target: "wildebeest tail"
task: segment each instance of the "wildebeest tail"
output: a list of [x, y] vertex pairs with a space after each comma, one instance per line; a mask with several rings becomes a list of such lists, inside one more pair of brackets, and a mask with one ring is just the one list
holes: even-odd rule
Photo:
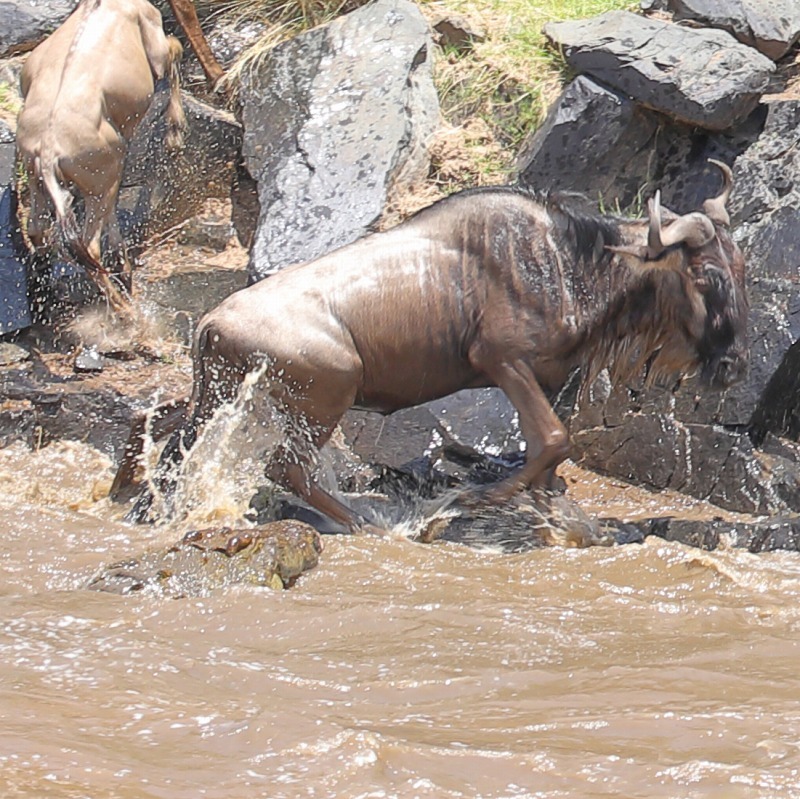
[[180, 149], [183, 145], [183, 133], [186, 127], [186, 119], [182, 104], [180, 87], [179, 66], [183, 53], [183, 48], [179, 40], [173, 36], [168, 36], [167, 40], [169, 48], [169, 71], [170, 99], [166, 111], [167, 130], [165, 144], [168, 149]]

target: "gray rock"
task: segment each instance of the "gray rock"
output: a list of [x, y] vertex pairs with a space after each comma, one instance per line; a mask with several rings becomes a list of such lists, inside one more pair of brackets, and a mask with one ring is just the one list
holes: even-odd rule
[[454, 49], [460, 53], [468, 52], [473, 49], [474, 43], [484, 41], [486, 37], [485, 31], [472, 22], [469, 18], [459, 14], [446, 14], [432, 20], [432, 27], [438, 35], [438, 43], [441, 47]]
[[356, 455], [366, 462], [385, 464], [393, 468], [398, 468], [424, 455], [436, 455], [445, 445], [456, 444], [465, 449], [482, 454], [496, 455], [519, 449], [522, 442], [516, 411], [504, 393], [498, 389], [468, 389], [429, 403], [385, 416], [363, 411], [350, 411], [343, 420], [342, 427], [345, 439]]
[[624, 95], [583, 75], [568, 85], [549, 113], [543, 125], [524, 143], [517, 161], [517, 180], [536, 189], [578, 191], [593, 199], [600, 199], [607, 210], [630, 209], [639, 212], [648, 198], [660, 189], [664, 205], [679, 213], [685, 213], [699, 208], [705, 199], [716, 194], [719, 188], [719, 172], [707, 164], [710, 158], [730, 164], [756, 140], [764, 124], [765, 109], [758, 109], [741, 124], [722, 132], [711, 132], [671, 120], [664, 115], [644, 108]]
[[727, 30], [740, 41], [755, 48], [771, 59], [776, 61], [783, 57], [800, 38], [800, 5], [794, 0], [669, 0], [668, 9], [673, 12], [675, 20], [694, 20], [704, 25]]
[[598, 196], [625, 207], [631, 203], [642, 187], [642, 175], [648, 173], [643, 164], [660, 124], [658, 115], [640, 107], [622, 94], [600, 84], [586, 76], [580, 76], [568, 85], [550, 111], [545, 121], [522, 146], [518, 160], [518, 180], [523, 184], [545, 190], [555, 189], [581, 192], [593, 198]]
[[312, 30], [276, 47], [260, 68], [244, 79], [241, 94], [245, 134], [243, 153], [247, 169], [259, 186], [260, 216], [251, 254], [251, 279], [259, 279], [291, 263], [310, 259], [362, 236], [382, 213], [389, 184], [422, 175], [427, 168], [426, 142], [439, 122], [438, 105], [432, 79], [431, 37], [428, 25], [414, 4], [406, 0], [378, 0], [328, 24]]
[[754, 514], [774, 514], [800, 510], [800, 465], [791, 459], [767, 456], [755, 449], [747, 435], [711, 425], [683, 424], [667, 413], [631, 413], [619, 426], [584, 429], [573, 434], [576, 451], [582, 464], [599, 472], [624, 478], [657, 489], [673, 489], [710, 502], [728, 510]]
[[563, 51], [571, 66], [622, 92], [641, 104], [687, 123], [713, 130], [722, 130], [742, 121], [753, 111], [775, 68], [769, 59], [737, 41], [724, 31], [690, 29], [616, 10], [588, 20], [548, 23], [544, 29], [546, 36]]
[[95, 373], [103, 371], [105, 364], [105, 359], [94, 346], [82, 350], [76, 357], [74, 363], [74, 370], [78, 373]]
[[758, 442], [762, 441], [770, 433], [800, 441], [800, 340], [797, 340], [786, 352], [780, 364], [768, 381], [752, 416], [750, 426]]
[[182, 97], [188, 125], [184, 138], [184, 148], [176, 152], [169, 152], [164, 149], [165, 121], [161, 113], [169, 95], [160, 90], [144, 119], [139, 124], [128, 150], [118, 204], [121, 228], [128, 244], [138, 245], [148, 238], [192, 217], [200, 211], [208, 198], [227, 199], [230, 195], [241, 145], [242, 129], [232, 115], [196, 100], [184, 93]]
[[64, 22], [77, 4], [77, 0], [1, 0], [0, 5], [0, 58], [32, 49]]
[[19, 254], [17, 230], [16, 206], [11, 187], [5, 187], [0, 195], [0, 334], [6, 334], [26, 328], [31, 324], [31, 314], [28, 295], [27, 269]]
[[15, 174], [15, 133], [4, 121], [0, 120], [0, 186], [5, 186], [10, 184], [14, 178]]
[[719, 520], [706, 520], [678, 519], [669, 517], [647, 520], [635, 524], [648, 535], [653, 535], [667, 540], [676, 541], [705, 550], [713, 550], [722, 545], [743, 548], [755, 553], [779, 550], [800, 551], [800, 518], [791, 515], [773, 518], [767, 521], [744, 523]]

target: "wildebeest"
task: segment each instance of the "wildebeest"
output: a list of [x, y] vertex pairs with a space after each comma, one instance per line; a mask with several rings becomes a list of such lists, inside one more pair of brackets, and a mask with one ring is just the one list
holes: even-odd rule
[[[183, 50], [178, 39], [164, 35], [160, 11], [144, 0], [81, 0], [66, 21], [30, 54], [20, 76], [23, 101], [17, 124], [17, 153], [27, 173], [30, 197], [29, 240], [38, 251], [45, 247], [45, 235], [54, 209], [59, 242], [66, 253], [84, 267], [117, 312], [128, 313], [131, 267], [119, 228], [115, 208], [127, 144], [152, 101], [156, 81], [169, 78], [170, 98], [167, 108], [167, 148], [180, 147], [185, 120], [182, 108], [177, 67]], [[73, 207], [74, 193], [84, 201], [83, 230], [79, 231]], [[106, 231], [111, 257], [101, 258], [101, 237]]]
[[193, 3], [189, 0], [168, 0], [169, 4], [176, 19], [181, 26], [206, 76], [208, 83], [213, 87], [217, 84], [225, 72], [215, 57], [204, 36]]
[[[605, 367], [619, 381], [648, 366], [650, 378], [699, 371], [711, 385], [725, 388], [743, 375], [747, 362], [745, 266], [743, 255], [731, 237], [726, 203], [732, 187], [731, 169], [718, 163], [724, 179], [722, 194], [706, 201], [702, 211], [679, 216], [661, 210], [658, 193], [649, 205], [649, 220], [631, 220], [589, 213], [564, 196], [540, 196], [519, 188], [480, 188], [457, 193], [427, 208], [391, 230], [373, 234], [315, 260], [290, 267], [227, 298], [201, 320], [193, 342], [194, 382], [192, 398], [156, 409], [156, 435], [173, 433], [161, 456], [158, 480], [169, 491], [171, 468], [195, 442], [199, 429], [222, 403], [233, 399], [246, 374], [266, 364], [275, 402], [306, 428], [285, 446], [295, 457], [276, 456], [266, 473], [325, 514], [354, 531], [365, 521], [318, 485], [309, 469], [309, 449], [323, 446], [345, 412], [354, 407], [389, 413], [472, 387], [500, 386], [516, 408], [527, 447], [525, 463], [512, 475], [489, 488], [485, 498], [497, 502], [525, 488], [545, 484], [569, 450], [568, 434], [549, 402], [577, 366], [589, 382]], [[115, 481], [115, 494], [131, 479], [143, 422], [140, 418]], [[132, 512], [133, 519], [145, 516], [150, 498], [146, 489]]]

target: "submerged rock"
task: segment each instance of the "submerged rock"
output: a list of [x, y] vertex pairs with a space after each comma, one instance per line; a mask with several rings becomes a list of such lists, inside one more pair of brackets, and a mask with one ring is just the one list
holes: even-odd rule
[[215, 589], [237, 584], [276, 588], [290, 588], [300, 575], [316, 566], [322, 549], [320, 536], [310, 525], [294, 520], [286, 520], [251, 529], [214, 528], [191, 531], [174, 545], [105, 567], [87, 585], [87, 589], [124, 595], [146, 591], [173, 598], [203, 595]]

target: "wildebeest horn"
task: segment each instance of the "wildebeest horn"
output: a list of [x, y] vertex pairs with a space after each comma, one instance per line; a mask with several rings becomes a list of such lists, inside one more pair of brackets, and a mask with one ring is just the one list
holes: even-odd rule
[[706, 200], [703, 205], [703, 211], [712, 221], [727, 227], [730, 225], [730, 217], [726, 209], [726, 205], [731, 193], [733, 185], [733, 178], [732, 171], [728, 165], [718, 160], [709, 159], [709, 163], [712, 163], [720, 169], [723, 175], [724, 184], [722, 192], [716, 197]]
[[715, 233], [713, 224], [710, 218], [703, 213], [695, 212], [678, 217], [666, 228], [662, 229], [661, 218], [660, 191], [657, 191], [654, 197], [648, 202], [649, 222], [647, 255], [650, 260], [656, 259], [664, 250], [673, 245], [685, 242], [689, 248], [699, 248], [705, 244], [714, 237]]

